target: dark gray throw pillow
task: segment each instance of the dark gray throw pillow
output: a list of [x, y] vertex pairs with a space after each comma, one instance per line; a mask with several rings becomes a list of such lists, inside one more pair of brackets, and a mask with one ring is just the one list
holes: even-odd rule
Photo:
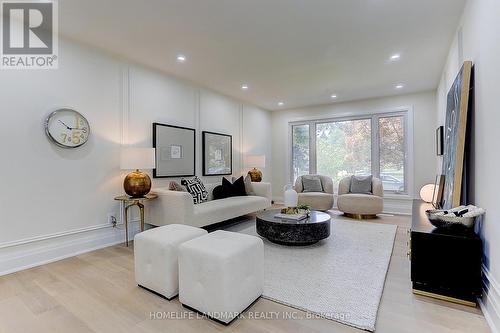
[[353, 176], [355, 175], [351, 176], [350, 189], [350, 193], [365, 194], [372, 194], [372, 175], [366, 176]]
[[321, 180], [317, 177], [311, 177], [303, 176], [302, 178], [303, 192], [324, 192], [321, 182]]

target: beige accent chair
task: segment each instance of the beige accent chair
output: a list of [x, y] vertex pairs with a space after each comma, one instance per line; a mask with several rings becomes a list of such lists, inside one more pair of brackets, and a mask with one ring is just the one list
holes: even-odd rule
[[377, 214], [381, 213], [383, 210], [383, 186], [380, 179], [373, 177], [372, 180], [372, 194], [366, 194], [350, 193], [350, 189], [351, 175], [342, 179], [339, 183], [337, 203], [338, 210], [344, 213], [345, 216], [358, 219], [364, 219], [375, 218]]
[[325, 211], [330, 210], [333, 206], [334, 201], [333, 194], [333, 182], [331, 178], [326, 176], [318, 175], [307, 175], [310, 176], [317, 177], [320, 179], [324, 192], [303, 192], [302, 176], [297, 177], [294, 188], [298, 195], [298, 203], [299, 205], [303, 204], [308, 205], [314, 210]]

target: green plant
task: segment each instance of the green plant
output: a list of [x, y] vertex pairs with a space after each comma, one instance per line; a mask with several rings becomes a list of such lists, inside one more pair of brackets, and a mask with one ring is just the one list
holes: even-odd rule
[[310, 210], [311, 206], [306, 204], [301, 204], [297, 206], [298, 209], [309, 210]]

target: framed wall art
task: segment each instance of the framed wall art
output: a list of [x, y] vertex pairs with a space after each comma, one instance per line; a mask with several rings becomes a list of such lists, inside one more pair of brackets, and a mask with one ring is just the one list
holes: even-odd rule
[[153, 147], [156, 148], [156, 166], [153, 170], [153, 178], [179, 177], [189, 177], [195, 175], [195, 140], [195, 129], [157, 123], [153, 123]]
[[436, 152], [437, 156], [441, 156], [443, 155], [443, 151], [444, 145], [443, 146], [444, 130], [444, 126], [439, 126], [436, 130]]
[[437, 209], [441, 209], [442, 206], [443, 192], [445, 175], [437, 175], [435, 180], [433, 196], [432, 201], [432, 205]]
[[203, 176], [228, 175], [232, 175], [232, 135], [204, 131], [202, 132], [203, 156]]
[[462, 182], [463, 177], [467, 122], [469, 105], [469, 96], [471, 85], [472, 61], [465, 61], [447, 95], [447, 104], [445, 125], [444, 132], [444, 148], [442, 168], [442, 172], [445, 176], [444, 180], [443, 199], [443, 209], [449, 209], [460, 205], [461, 200]]

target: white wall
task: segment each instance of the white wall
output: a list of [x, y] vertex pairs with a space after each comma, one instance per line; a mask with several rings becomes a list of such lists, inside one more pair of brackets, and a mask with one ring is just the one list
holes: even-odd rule
[[[499, 15], [500, 11], [500, 2], [496, 0], [469, 0], [465, 8], [462, 20], [450, 50], [449, 55], [438, 90], [437, 102], [438, 114], [438, 125], [443, 125], [445, 121], [446, 103], [446, 95], [464, 60], [472, 60], [474, 64], [475, 78], [475, 96], [472, 137], [472, 189], [471, 202], [486, 209], [487, 213], [481, 225], [480, 233], [484, 243], [484, 256], [485, 296], [483, 300], [483, 311], [494, 331], [498, 332], [500, 328], [500, 263], [500, 224], [498, 220], [500, 213], [500, 206], [498, 202], [498, 194], [500, 186], [500, 181], [498, 174], [500, 163], [500, 156], [498, 152], [500, 115], [499, 108], [500, 62], [500, 45], [499, 41], [500, 27]], [[462, 43], [459, 37], [461, 31]]]
[[[201, 130], [209, 130], [233, 135], [233, 173], [238, 176], [244, 169], [240, 162], [243, 146], [254, 153], [266, 154], [270, 165], [270, 130], [255, 132], [254, 127], [265, 129], [269, 127], [270, 113], [173, 77], [114, 58], [98, 51], [62, 40], [60, 44], [60, 61], [58, 70], [22, 70], [0, 71], [0, 98], [3, 118], [0, 124], [0, 149], [4, 156], [0, 165], [2, 177], [0, 235], [0, 274], [92, 249], [123, 241], [125, 231], [112, 229], [107, 222], [107, 213], [119, 214], [120, 206], [112, 197], [122, 193], [122, 181], [125, 173], [119, 169], [119, 155], [122, 144], [146, 147], [152, 146], [152, 121], [191, 127], [197, 129], [197, 174], [201, 176]], [[88, 144], [76, 149], [62, 149], [49, 142], [44, 132], [43, 121], [49, 112], [61, 106], [73, 107], [88, 118], [92, 130]], [[154, 186], [166, 186], [171, 179], [153, 179]], [[221, 177], [205, 177], [206, 182], [219, 182]], [[270, 180], [270, 173], [265, 173], [266, 179]]]
[[[435, 92], [424, 92], [415, 94], [403, 95], [342, 103], [272, 112], [273, 164], [273, 196], [277, 198], [281, 197], [283, 186], [288, 183], [289, 167], [287, 159], [288, 149], [288, 122], [316, 118], [327, 118], [337, 115], [350, 114], [362, 112], [388, 111], [402, 107], [409, 107], [413, 108], [414, 158], [414, 185], [410, 192], [410, 197], [418, 197], [418, 192], [422, 185], [435, 182], [435, 173], [434, 162], [436, 158], [434, 141], [436, 116]], [[401, 212], [409, 212], [410, 203], [407, 203]]]
[[243, 105], [242, 122], [242, 143], [241, 150], [244, 155], [266, 155], [266, 166], [262, 168], [258, 168], [263, 172], [263, 181], [272, 182], [272, 139], [271, 135], [273, 130], [271, 120], [271, 114], [267, 112], [263, 112], [259, 109], [253, 106], [247, 105]]

